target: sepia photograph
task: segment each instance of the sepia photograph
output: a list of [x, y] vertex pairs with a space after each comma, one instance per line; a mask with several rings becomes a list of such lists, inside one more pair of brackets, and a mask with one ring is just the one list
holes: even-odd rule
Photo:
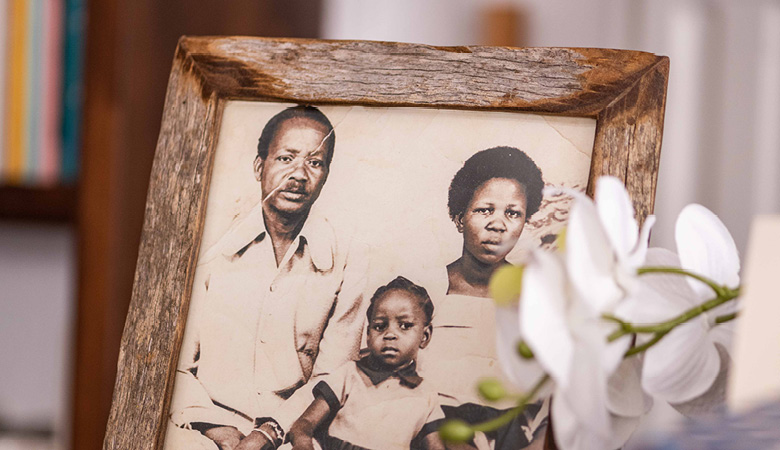
[[[165, 449], [284, 448], [363, 449], [445, 448], [436, 431], [446, 418], [476, 423], [500, 416], [513, 402], [490, 402], [478, 395], [477, 384], [484, 379], [499, 379], [511, 393], [529, 388], [509, 381], [496, 356], [496, 307], [488, 292], [489, 276], [505, 264], [522, 264], [534, 248], [552, 246], [565, 225], [571, 198], [550, 187], [584, 192], [589, 180], [596, 119], [507, 112], [396, 107], [320, 106], [230, 100], [222, 112], [189, 311], [176, 372], [165, 440]], [[543, 438], [548, 405], [541, 401], [531, 404], [508, 425], [488, 433], [477, 433], [465, 449], [523, 449]]]

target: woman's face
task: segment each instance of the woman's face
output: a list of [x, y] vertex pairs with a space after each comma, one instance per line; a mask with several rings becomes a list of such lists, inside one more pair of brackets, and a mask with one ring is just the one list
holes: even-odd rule
[[526, 218], [526, 209], [527, 201], [524, 186], [514, 179], [500, 178], [493, 178], [483, 183], [476, 189], [461, 218], [456, 222], [459, 230], [464, 236], [464, 252], [468, 252], [479, 261], [485, 264], [495, 264], [501, 262], [514, 247], [522, 232]]

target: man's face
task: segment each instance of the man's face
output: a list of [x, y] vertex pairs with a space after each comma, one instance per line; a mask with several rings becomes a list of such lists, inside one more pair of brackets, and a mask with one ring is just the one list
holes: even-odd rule
[[431, 336], [431, 326], [425, 324], [425, 314], [417, 298], [403, 290], [392, 290], [385, 293], [381, 298], [377, 299], [369, 322], [367, 338], [367, 346], [375, 360], [389, 369], [399, 368], [416, 358], [418, 350], [427, 346]]
[[254, 166], [256, 177], [260, 182], [264, 205], [281, 213], [294, 215], [306, 213], [318, 197], [330, 171], [326, 161], [326, 147], [324, 141], [330, 131], [320, 123], [307, 118], [294, 118], [282, 122], [270, 144], [266, 159], [256, 158]]

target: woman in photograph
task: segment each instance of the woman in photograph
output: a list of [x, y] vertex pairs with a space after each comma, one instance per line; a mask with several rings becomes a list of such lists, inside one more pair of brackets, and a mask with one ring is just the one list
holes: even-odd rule
[[[475, 153], [454, 176], [449, 189], [448, 209], [450, 217], [463, 237], [462, 256], [446, 266], [447, 280], [446, 294], [435, 300], [434, 339], [421, 362], [422, 374], [437, 388], [442, 398], [443, 409], [448, 418], [458, 418], [474, 424], [499, 416], [513, 406], [513, 402], [488, 403], [477, 395], [477, 385], [481, 379], [498, 378], [511, 390], [497, 359], [495, 331], [496, 325], [494, 301], [489, 297], [488, 286], [491, 275], [502, 265], [508, 264], [506, 257], [515, 246], [528, 220], [540, 207], [544, 183], [540, 169], [524, 152], [512, 147], [495, 147]], [[527, 447], [545, 422], [539, 404], [532, 404], [510, 424], [497, 431], [477, 436], [473, 444], [479, 449], [517, 449]]]

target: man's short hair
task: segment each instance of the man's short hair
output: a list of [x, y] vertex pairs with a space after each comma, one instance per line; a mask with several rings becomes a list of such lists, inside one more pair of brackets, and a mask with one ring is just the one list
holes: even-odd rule
[[534, 161], [522, 151], [513, 147], [501, 146], [483, 150], [475, 154], [468, 159], [454, 177], [449, 188], [448, 208], [451, 219], [455, 221], [463, 215], [477, 188], [487, 181], [494, 178], [504, 178], [517, 181], [524, 186], [526, 198], [526, 222], [540, 208], [544, 184], [540, 170]]
[[327, 117], [317, 108], [313, 106], [299, 105], [284, 110], [277, 114], [268, 121], [265, 126], [258, 141], [257, 150], [257, 156], [264, 160], [267, 158], [270, 145], [276, 134], [280, 126], [287, 120], [298, 118], [305, 118], [321, 124], [328, 133], [324, 143], [324, 147], [326, 151], [326, 155], [324, 159], [327, 166], [329, 166], [332, 159], [335, 145], [335, 132], [331, 123]]

